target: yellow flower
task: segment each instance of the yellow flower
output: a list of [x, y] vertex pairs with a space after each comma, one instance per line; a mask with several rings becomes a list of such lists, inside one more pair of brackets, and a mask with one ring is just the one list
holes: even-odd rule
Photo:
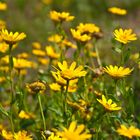
[[107, 100], [104, 95], [102, 95], [102, 99], [97, 99], [98, 102], [102, 104], [105, 108], [106, 109], [110, 111], [114, 111], [121, 110], [121, 107], [118, 107], [116, 103], [112, 103], [112, 99]]
[[4, 77], [0, 77], [0, 83], [2, 83], [6, 81], [6, 78]]
[[34, 63], [28, 60], [20, 58], [16, 58], [14, 59], [13, 60], [14, 64], [14, 68], [19, 70], [27, 68], [32, 68], [34, 65]]
[[7, 8], [7, 4], [2, 2], [0, 2], [0, 10], [6, 10]]
[[63, 47], [67, 47], [70, 48], [68, 47], [75, 49], [77, 49], [77, 46], [71, 42], [66, 39], [65, 39], [61, 42], [60, 46]]
[[32, 54], [33, 54], [39, 57], [44, 57], [46, 55], [45, 52], [45, 51], [37, 49], [33, 49], [35, 50], [32, 50]]
[[45, 58], [40, 57], [39, 56], [38, 61], [41, 65], [47, 65], [49, 62], [49, 60]]
[[44, 92], [46, 89], [46, 87], [44, 83], [37, 81], [30, 84], [27, 84], [26, 87], [28, 91], [29, 92], [34, 94], [35, 93], [44, 93]]
[[140, 129], [139, 129], [134, 126], [130, 126], [128, 129], [125, 125], [121, 125], [120, 128], [117, 129], [118, 134], [121, 135], [122, 135], [131, 139], [135, 136], [136, 136], [140, 137]]
[[66, 140], [87, 140], [91, 138], [91, 134], [88, 134], [88, 133], [83, 130], [85, 130], [85, 126], [82, 124], [78, 126], [77, 125], [76, 121], [75, 121], [71, 122], [71, 123], [68, 129], [66, 128], [62, 128], [65, 130], [60, 132], [57, 132], [57, 134]]
[[90, 52], [90, 56], [93, 57], [97, 57], [97, 53], [95, 52]]
[[60, 85], [57, 83], [51, 83], [53, 84], [49, 84], [49, 86], [52, 90], [57, 91], [61, 91], [61, 85]]
[[19, 114], [19, 118], [24, 119], [31, 119], [35, 117], [33, 114], [25, 112], [24, 110], [21, 110]]
[[13, 136], [12, 132], [9, 131], [9, 132], [4, 129], [3, 129], [1, 134], [4, 139], [7, 140], [13, 140]]
[[[62, 86], [63, 87], [65, 91], [66, 89], [66, 79], [65, 81], [62, 77], [61, 80], [62, 79], [61, 83], [59, 80], [61, 79], [57, 80], [55, 80], [59, 83], [53, 83], [49, 85], [52, 90], [57, 91], [61, 91]], [[77, 85], [76, 84], [78, 81], [78, 79], [73, 79], [75, 80], [71, 80], [69, 83], [68, 92], [75, 92], [77, 89]], [[63, 80], [63, 84], [62, 82]]]
[[32, 135], [27, 135], [27, 131], [21, 130], [23, 131], [20, 131], [16, 133], [14, 133], [14, 140], [33, 140]]
[[77, 41], [86, 42], [90, 40], [91, 40], [91, 36], [90, 36], [87, 34], [83, 34], [78, 30], [72, 29], [69, 31], [71, 31], [73, 38], [77, 40]]
[[2, 20], [0, 20], [0, 30], [4, 29], [5, 27], [6, 29], [6, 22]]
[[98, 27], [94, 24], [90, 23], [86, 23], [86, 24], [81, 23], [77, 26], [77, 30], [81, 32], [83, 34], [84, 33], [88, 33], [86, 34], [92, 33], [90, 34], [96, 33], [100, 31], [100, 28]]
[[109, 65], [108, 67], [107, 65], [105, 69], [104, 67], [104, 71], [112, 77], [115, 78], [121, 78], [126, 76], [130, 74], [133, 70], [133, 69], [126, 68], [119, 66], [121, 67], [115, 66]]
[[60, 136], [55, 136], [54, 133], [51, 133], [51, 134], [48, 138], [47, 140], [63, 140], [65, 139], [58, 137]]
[[61, 77], [65, 79], [66, 80], [71, 80], [85, 76], [87, 73], [86, 71], [81, 71], [83, 70], [83, 66], [81, 66], [81, 65], [76, 68], [76, 62], [73, 62], [68, 69], [68, 65], [66, 61], [63, 61], [63, 63], [58, 62], [58, 66], [60, 70], [61, 71], [58, 71]]
[[56, 59], [60, 57], [60, 54], [56, 53], [53, 48], [52, 46], [46, 46], [45, 50], [46, 49], [47, 56], [49, 56], [51, 58]]
[[108, 8], [108, 11], [114, 14], [119, 15], [126, 15], [127, 13], [128, 12], [124, 9], [123, 9], [116, 7], [110, 7], [112, 8]]
[[27, 59], [29, 56], [29, 54], [24, 52], [17, 55], [17, 57], [21, 59]]
[[7, 50], [8, 52], [9, 46], [9, 45], [4, 42], [1, 42], [0, 45], [0, 52], [5, 53]]
[[26, 34], [25, 33], [21, 33], [15, 32], [16, 33], [10, 32], [7, 31], [9, 30], [3, 29], [2, 30], [0, 33], [1, 36], [4, 41], [8, 44], [13, 44], [11, 45], [15, 44], [21, 40], [23, 40], [26, 36]]
[[59, 22], [68, 21], [72, 21], [74, 18], [74, 16], [70, 16], [70, 13], [66, 12], [60, 12], [62, 13], [55, 11], [50, 11], [50, 18], [54, 21]]
[[41, 44], [38, 42], [33, 42], [32, 45], [33, 48], [36, 49], [41, 49]]
[[62, 41], [63, 37], [63, 36], [57, 34], [53, 34], [55, 35], [52, 35], [48, 37], [48, 41], [51, 42], [58, 43]]
[[0, 124], [0, 133], [4, 128], [3, 124]]
[[132, 29], [127, 29], [123, 30], [122, 28], [118, 29], [117, 29], [114, 31], [115, 39], [120, 42], [124, 44], [126, 44], [132, 41], [137, 40], [136, 34], [132, 33]]

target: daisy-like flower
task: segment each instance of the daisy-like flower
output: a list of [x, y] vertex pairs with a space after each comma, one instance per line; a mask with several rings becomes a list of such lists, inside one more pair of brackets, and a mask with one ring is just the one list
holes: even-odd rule
[[44, 83], [37, 81], [30, 84], [27, 84], [26, 87], [29, 92], [34, 94], [35, 93], [43, 93], [46, 89], [46, 87]]
[[81, 23], [77, 26], [77, 30], [79, 30], [82, 34], [85, 33], [92, 33], [90, 34], [96, 33], [100, 31], [100, 28], [95, 25], [96, 24], [91, 23], [87, 23], [85, 24]]
[[59, 22], [68, 21], [72, 21], [75, 17], [74, 16], [70, 16], [70, 13], [66, 12], [60, 12], [54, 11], [50, 11], [50, 18], [54, 21]]
[[127, 14], [127, 10], [116, 7], [110, 7], [112, 8], [108, 8], [108, 11], [113, 14], [120, 15], [126, 15]]
[[136, 136], [136, 137], [140, 137], [140, 129], [139, 129], [134, 126], [126, 127], [125, 125], [121, 125], [120, 128], [119, 128], [116, 130], [119, 135], [122, 135], [129, 138], [130, 139], [131, 139]]
[[91, 40], [91, 36], [87, 34], [83, 34], [78, 30], [72, 29], [70, 30], [73, 37], [73, 38], [77, 40], [77, 41], [86, 42], [90, 40]]
[[108, 110], [109, 111], [114, 111], [121, 110], [121, 107], [118, 107], [116, 103], [112, 103], [112, 99], [107, 100], [104, 95], [102, 95], [102, 99], [97, 99], [98, 102], [104, 106], [104, 108]]
[[104, 69], [104, 71], [112, 77], [118, 79], [116, 78], [121, 78], [126, 76], [130, 74], [133, 70], [133, 69], [121, 67], [120, 65], [120, 67], [116, 66], [108, 65], [110, 66], [106, 66]]
[[7, 31], [9, 30], [3, 29], [2, 30], [0, 33], [0, 35], [4, 41], [8, 44], [12, 44], [12, 45], [17, 43], [18, 42], [22, 40], [26, 37], [26, 34], [25, 33], [21, 33], [15, 32], [16, 33], [10, 32]]
[[64, 78], [66, 80], [71, 80], [85, 76], [87, 73], [87, 72], [83, 70], [83, 66], [81, 65], [76, 68], [76, 62], [73, 62], [70, 66], [69, 68], [68, 65], [66, 61], [63, 61], [63, 63], [58, 62], [58, 66], [60, 70], [58, 72], [62, 78]]
[[1, 136], [6, 140], [13, 140], [13, 136], [12, 132], [8, 131], [7, 132], [4, 128], [1, 133]]
[[33, 140], [32, 135], [28, 135], [27, 132], [28, 131], [23, 130], [21, 131], [20, 131], [14, 134], [14, 140]]
[[61, 131], [57, 132], [57, 134], [66, 140], [87, 140], [91, 138], [91, 134], [88, 133], [83, 130], [85, 130], [85, 126], [82, 124], [78, 126], [77, 125], [76, 121], [75, 121], [71, 122], [71, 123], [68, 129], [67, 128], [63, 128], [64, 130], [65, 131]]
[[136, 34], [132, 33], [133, 32], [132, 29], [127, 29], [123, 30], [122, 28], [118, 29], [117, 29], [114, 31], [115, 39], [120, 42], [124, 44], [126, 44], [132, 41], [137, 40], [137, 38]]

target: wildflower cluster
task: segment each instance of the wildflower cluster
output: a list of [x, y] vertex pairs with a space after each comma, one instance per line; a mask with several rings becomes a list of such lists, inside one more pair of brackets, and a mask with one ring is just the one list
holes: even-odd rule
[[[76, 14], [63, 11], [55, 5], [53, 0], [42, 0], [36, 7], [37, 12], [35, 18], [38, 14], [42, 14], [47, 11], [46, 17], [50, 24], [50, 31], [46, 32], [45, 40], [43, 40], [43, 35], [35, 40], [31, 37], [29, 32], [23, 28], [19, 29], [17, 27], [15, 32], [10, 30], [6, 21], [0, 19], [0, 106], [0, 139], [9, 140], [94, 140], [108, 139], [113, 140], [122, 140], [126, 138], [133, 139], [139, 139], [140, 135], [139, 122], [140, 124], [139, 111], [139, 95], [137, 95], [139, 88], [138, 76], [140, 67], [140, 55], [138, 52], [132, 53], [137, 50], [130, 44], [137, 42], [139, 37], [131, 27], [124, 28], [121, 24], [117, 25], [111, 25], [110, 29], [106, 28], [95, 20], [95, 23], [91, 22], [83, 22], [77, 23], [77, 19]], [[117, 20], [130, 13], [125, 9], [114, 7], [107, 6], [104, 11], [112, 14], [106, 15], [113, 18], [113, 14], [117, 15]], [[0, 2], [0, 12], [4, 11], [8, 11], [12, 12], [5, 2]], [[63, 5], [66, 7], [73, 2], [67, 1]], [[105, 45], [106, 41], [110, 45]], [[37, 23], [41, 20], [36, 19]], [[23, 49], [20, 45], [24, 45]], [[54, 10], [55, 8], [60, 10]], [[36, 35], [38, 34], [36, 29]], [[77, 25], [76, 27], [72, 25]]]

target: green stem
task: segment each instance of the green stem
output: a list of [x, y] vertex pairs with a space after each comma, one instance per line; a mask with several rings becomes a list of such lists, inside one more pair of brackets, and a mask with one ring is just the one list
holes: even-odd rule
[[122, 43], [121, 48], [121, 52], [122, 50], [121, 55], [120, 65], [123, 66], [124, 64], [124, 45]]
[[46, 126], [45, 119], [42, 106], [40, 95], [41, 94], [37, 93], [38, 100], [41, 114], [43, 122], [44, 130], [46, 130]]
[[67, 95], [69, 83], [69, 81], [68, 79], [66, 85], [65, 96], [64, 94], [65, 97], [63, 103], [64, 101], [64, 115], [66, 115], [67, 109]]
[[98, 49], [96, 45], [95, 46], [95, 51], [97, 56], [97, 60], [99, 67], [102, 67], [101, 59], [100, 58]]
[[12, 75], [13, 65], [13, 58], [11, 53], [12, 49], [12, 46], [14, 45], [10, 44], [9, 45], [9, 73], [10, 83], [11, 97], [10, 113], [10, 117], [9, 118], [11, 126], [12, 131], [14, 134], [14, 129], [13, 116], [13, 111], [12, 113], [13, 109], [14, 95], [13, 81]]

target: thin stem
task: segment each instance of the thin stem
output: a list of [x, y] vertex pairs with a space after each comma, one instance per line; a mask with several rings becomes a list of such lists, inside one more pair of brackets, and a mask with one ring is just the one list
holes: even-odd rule
[[41, 101], [40, 94], [38, 93], [37, 95], [40, 109], [41, 114], [43, 122], [44, 130], [46, 130], [46, 126], [45, 119], [44, 115]]
[[97, 57], [97, 61], [99, 66], [102, 67], [101, 59], [100, 58], [98, 49], [96, 45], [95, 46], [95, 50]]
[[13, 65], [13, 58], [11, 53], [12, 49], [12, 46], [14, 45], [10, 44], [9, 45], [9, 73], [10, 83], [11, 97], [10, 113], [10, 117], [9, 118], [12, 130], [13, 134], [14, 132], [14, 127], [13, 118], [13, 114], [12, 109], [13, 111], [12, 107], [13, 109], [14, 95], [13, 81], [12, 75]]
[[67, 80], [65, 93], [64, 95], [65, 97], [63, 103], [64, 101], [64, 115], [66, 115], [67, 107], [67, 101], [66, 103], [67, 99], [67, 95], [69, 84], [69, 80]]

